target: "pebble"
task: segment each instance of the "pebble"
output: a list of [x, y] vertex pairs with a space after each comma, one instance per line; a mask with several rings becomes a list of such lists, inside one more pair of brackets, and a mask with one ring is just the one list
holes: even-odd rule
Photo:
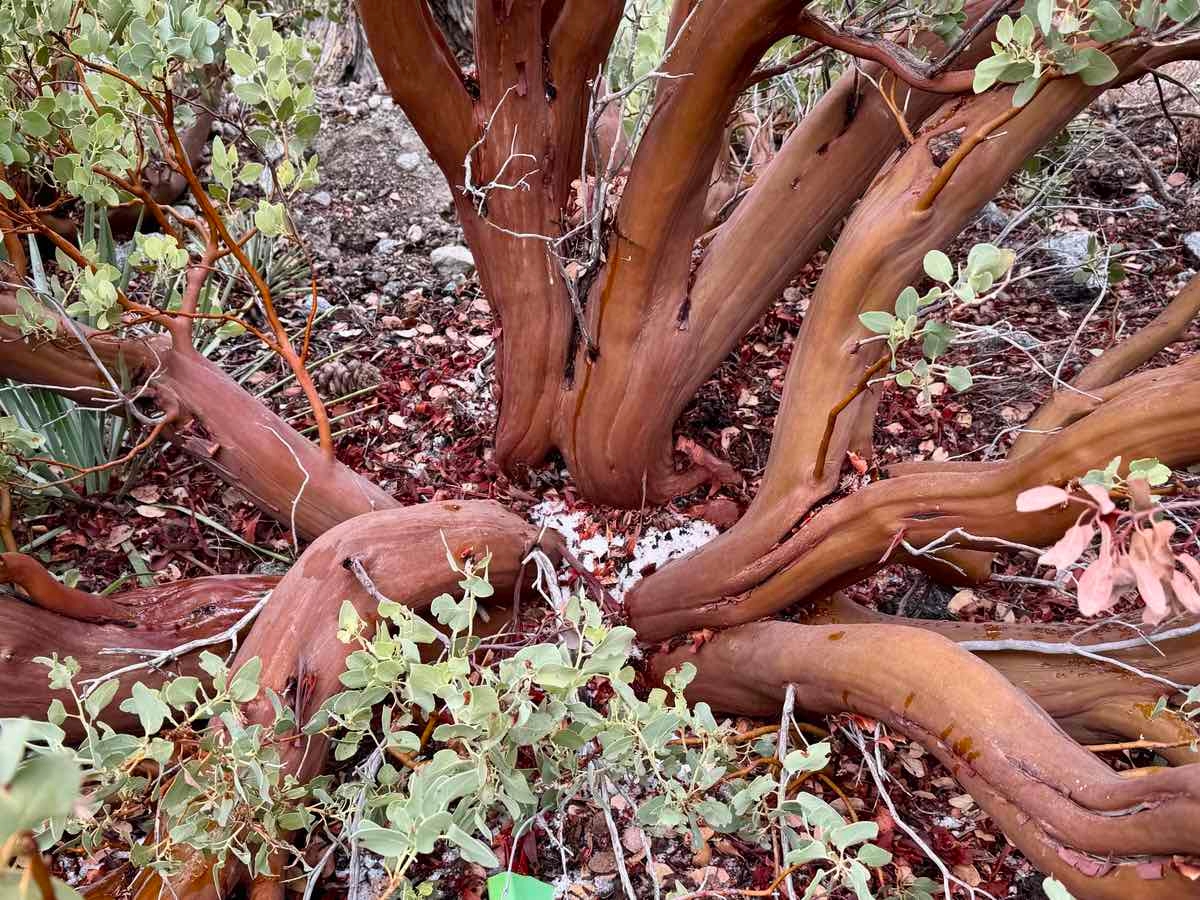
[[437, 271], [444, 276], [459, 274], [469, 274], [475, 267], [475, 261], [469, 249], [460, 245], [446, 245], [434, 249], [430, 254], [430, 260]]
[[1195, 261], [1200, 262], [1200, 230], [1188, 233], [1183, 236], [1182, 240], [1191, 257]]

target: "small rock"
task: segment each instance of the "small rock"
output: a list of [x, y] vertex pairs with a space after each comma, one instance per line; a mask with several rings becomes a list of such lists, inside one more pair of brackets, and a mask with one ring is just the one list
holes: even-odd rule
[[1078, 277], [1090, 258], [1089, 245], [1092, 236], [1085, 230], [1072, 230], [1053, 235], [1043, 240], [1037, 247], [1060, 271], [1048, 274], [1045, 284], [1048, 293], [1058, 304], [1071, 306], [1091, 303], [1104, 286], [1104, 276], [1098, 273], [1088, 273], [1086, 279], [1080, 281]]
[[994, 201], [986, 204], [976, 217], [975, 223], [987, 231], [1000, 231], [1008, 224], [1009, 218]]
[[368, 106], [372, 109], [376, 109], [380, 107], [383, 98], [377, 94], [373, 94], [368, 100]]
[[406, 230], [405, 239], [408, 243], [413, 244], [420, 243], [424, 237], [424, 229], [418, 224], [414, 223]]
[[430, 254], [430, 260], [437, 271], [444, 276], [449, 276], [457, 274], [469, 274], [475, 267], [474, 259], [469, 249], [460, 245], [447, 245], [434, 249]]
[[377, 243], [373, 251], [376, 255], [386, 255], [392, 253], [400, 246], [400, 242], [391, 238], [384, 238]]
[[420, 154], [413, 152], [400, 154], [397, 158], [397, 164], [400, 169], [405, 172], [412, 172], [418, 169], [421, 163], [421, 158]]
[[1193, 261], [1200, 262], [1200, 231], [1186, 233], [1183, 237], [1182, 240]]
[[1131, 211], [1162, 212], [1165, 208], [1159, 201], [1147, 194], [1139, 195], [1133, 204]]
[[397, 298], [404, 292], [404, 285], [402, 281], [393, 280], [386, 283], [382, 289], [383, 294], [388, 297]]
[[313, 199], [314, 202], [319, 205], [326, 208], [330, 206], [332, 202], [332, 195], [327, 191], [321, 191], [314, 194]]
[[1073, 269], [1079, 268], [1086, 262], [1089, 256], [1089, 250], [1090, 232], [1083, 230], [1073, 230], [1050, 236], [1039, 243], [1039, 247], [1059, 265]]
[[390, 280], [390, 275], [386, 271], [380, 270], [374, 270], [368, 277], [370, 282], [374, 284], [381, 285], [385, 284]]

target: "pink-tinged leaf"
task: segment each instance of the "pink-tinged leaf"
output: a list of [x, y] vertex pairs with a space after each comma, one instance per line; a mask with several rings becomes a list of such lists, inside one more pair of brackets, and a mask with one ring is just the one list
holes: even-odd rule
[[1116, 509], [1107, 489], [1103, 486], [1098, 484], [1087, 484], [1082, 486], [1084, 491], [1097, 503], [1101, 514], [1106, 515], [1112, 512]]
[[1173, 857], [1173, 863], [1175, 868], [1186, 878], [1192, 881], [1200, 880], [1200, 867], [1190, 863], [1185, 859], [1180, 857]]
[[1171, 576], [1171, 587], [1176, 598], [1189, 612], [1200, 613], [1200, 591], [1197, 591], [1196, 585], [1182, 572], [1176, 571]]
[[1030, 512], [1041, 511], [1065, 504], [1070, 499], [1070, 495], [1064, 489], [1049, 485], [1045, 485], [1026, 490], [1019, 494], [1016, 500], [1016, 509], [1020, 512]]
[[1092, 523], [1072, 526], [1059, 541], [1039, 557], [1039, 564], [1053, 566], [1060, 572], [1066, 570], [1075, 563], [1091, 543], [1095, 535], [1095, 528]]
[[1179, 563], [1186, 569], [1198, 586], [1200, 586], [1200, 563], [1195, 558], [1188, 554], [1180, 553], [1176, 558]]
[[1152, 523], [1152, 537], [1155, 556], [1164, 566], [1172, 567], [1174, 554], [1170, 547], [1170, 543], [1177, 529], [1176, 524], [1169, 520], [1164, 519]]
[[1102, 613], [1113, 606], [1116, 600], [1114, 593], [1115, 569], [1112, 557], [1103, 552], [1078, 578], [1078, 591], [1079, 611], [1086, 616], [1093, 616]]
[[1139, 594], [1146, 605], [1143, 618], [1148, 624], [1155, 624], [1163, 620], [1169, 614], [1169, 606], [1164, 588], [1158, 572], [1150, 560], [1140, 553], [1135, 555], [1131, 546], [1131, 552], [1128, 558], [1130, 568], [1135, 578]]

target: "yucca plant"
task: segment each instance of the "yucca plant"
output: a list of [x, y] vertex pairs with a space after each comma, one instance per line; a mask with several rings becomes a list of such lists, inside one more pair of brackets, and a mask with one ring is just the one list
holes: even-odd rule
[[[47, 390], [7, 382], [0, 389], [0, 408], [4, 415], [11, 416], [21, 428], [39, 435], [42, 439], [40, 450], [42, 456], [83, 468], [99, 467], [119, 457], [127, 429], [126, 420], [102, 410], [83, 408], [71, 400]], [[101, 494], [109, 490], [116, 467], [88, 473], [78, 480], [58, 486], [86, 495]], [[59, 480], [44, 463], [23, 467], [22, 475], [34, 485]]]
[[[97, 468], [119, 457], [127, 429], [125, 420], [104, 410], [85, 408], [66, 397], [45, 389], [5, 381], [0, 388], [0, 412], [13, 418], [20, 427], [41, 437], [40, 456], [84, 469]], [[128, 258], [121, 259], [106, 216], [98, 213], [92, 204], [84, 204], [79, 238], [80, 244], [94, 243], [103, 261], [119, 269], [121, 289], [127, 287], [131, 274]], [[110, 468], [88, 473], [79, 479], [56, 485], [69, 494], [93, 495], [107, 492], [118, 469]], [[30, 273], [36, 294], [46, 295], [50, 288], [37, 242], [31, 236], [28, 245]], [[62, 480], [44, 462], [20, 467], [19, 475], [32, 487]], [[90, 326], [98, 324], [86, 309], [67, 307], [73, 317]], [[118, 371], [111, 373], [120, 382], [126, 381], [124, 373]]]

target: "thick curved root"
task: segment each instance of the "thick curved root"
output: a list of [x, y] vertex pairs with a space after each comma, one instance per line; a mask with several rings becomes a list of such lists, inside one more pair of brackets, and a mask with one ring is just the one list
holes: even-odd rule
[[[555, 554], [558, 541], [491, 501], [434, 503], [364, 514], [335, 527], [313, 542], [278, 585], [232, 663], [234, 670], [256, 656], [262, 662], [259, 697], [242, 706], [248, 724], [274, 725], [275, 711], [267, 697], [268, 688], [294, 709], [300, 722], [306, 721], [329, 697], [343, 689], [339, 679], [353, 645], [340, 642], [336, 637], [340, 607], [350, 600], [371, 633], [378, 618], [377, 603], [349, 567], [349, 560], [357, 560], [378, 592], [415, 610], [426, 610], [434, 598], [444, 593], [459, 594], [460, 573], [451, 568], [447, 555], [460, 566], [468, 559], [478, 564], [488, 557], [488, 577], [495, 591], [486, 621], [479, 621], [474, 633], [486, 636], [507, 622], [509, 600], [518, 581], [524, 576], [523, 559], [540, 540]], [[305, 781], [324, 767], [327, 739], [317, 736], [280, 747], [283, 770]], [[184, 900], [200, 900], [203, 880], [190, 877], [195, 866], [207, 864], [189, 856], [183, 880], [172, 879], [167, 889]], [[270, 896], [271, 885], [260, 878], [253, 896]]]
[[[213, 576], [127, 591], [109, 598], [100, 598], [78, 591], [68, 592], [55, 582], [64, 595], [45, 593], [37, 572], [54, 581], [31, 559], [18, 567], [22, 577], [12, 579], [30, 593], [32, 603], [0, 595], [0, 684], [0, 718], [24, 716], [41, 719], [55, 697], [70, 705], [70, 694], [49, 689], [47, 670], [33, 659], [57, 653], [60, 658], [73, 657], [80, 663], [79, 681], [85, 681], [126, 666], [146, 662], [148, 653], [112, 653], [114, 648], [159, 652], [172, 650], [188, 642], [218, 636], [235, 625], [279, 580], [276, 576]], [[137, 680], [154, 687], [165, 678], [183, 674], [200, 675], [197, 652], [176, 658], [163, 668], [144, 669], [123, 678], [118, 698], [123, 699]], [[103, 718], [116, 729], [137, 729], [137, 717], [121, 711], [116, 701], [108, 707]], [[86, 621], [97, 610], [103, 610], [104, 625]], [[13, 575], [13, 554], [5, 556], [6, 569]], [[60, 608], [59, 600], [71, 601]]]
[[699, 671], [688, 691], [689, 698], [726, 711], [759, 716], [776, 716], [787, 685], [794, 684], [797, 707], [819, 715], [850, 711], [873, 717], [917, 740], [939, 759], [1038, 867], [1057, 876], [1080, 898], [1200, 897], [1200, 886], [1180, 874], [1175, 864], [1200, 853], [1200, 767], [1163, 768], [1139, 778], [1123, 778], [1064, 733], [1052, 718], [998, 672], [941, 636], [924, 630], [892, 625], [811, 626], [769, 621], [731, 629], [706, 642], [697, 653], [686, 649], [654, 660], [655, 674], [691, 660]]
[[[1151, 715], [1159, 698], [1174, 693], [1166, 685], [1104, 663], [1076, 655], [1052, 655], [1024, 651], [1008, 650], [980, 653], [978, 657], [996, 669], [1043, 708], [1074, 738], [1086, 744], [1143, 740], [1170, 743], [1199, 741], [1200, 734], [1189, 721], [1168, 711]], [[1074, 642], [1083, 647], [1103, 642], [1128, 640], [1130, 633], [1113, 625], [1097, 628], [1077, 640], [1078, 624], [1017, 625], [924, 620], [885, 615], [859, 605], [839, 593], [815, 603], [805, 616], [806, 624], [871, 624], [913, 627], [942, 635], [956, 642], [1008, 640], [1034, 641], [1055, 644]], [[1146, 644], [1105, 654], [1153, 675], [1186, 685], [1200, 682], [1200, 632], [1159, 644], [1158, 649]], [[1200, 761], [1200, 753], [1188, 746], [1162, 748], [1160, 753], [1175, 765]]]

